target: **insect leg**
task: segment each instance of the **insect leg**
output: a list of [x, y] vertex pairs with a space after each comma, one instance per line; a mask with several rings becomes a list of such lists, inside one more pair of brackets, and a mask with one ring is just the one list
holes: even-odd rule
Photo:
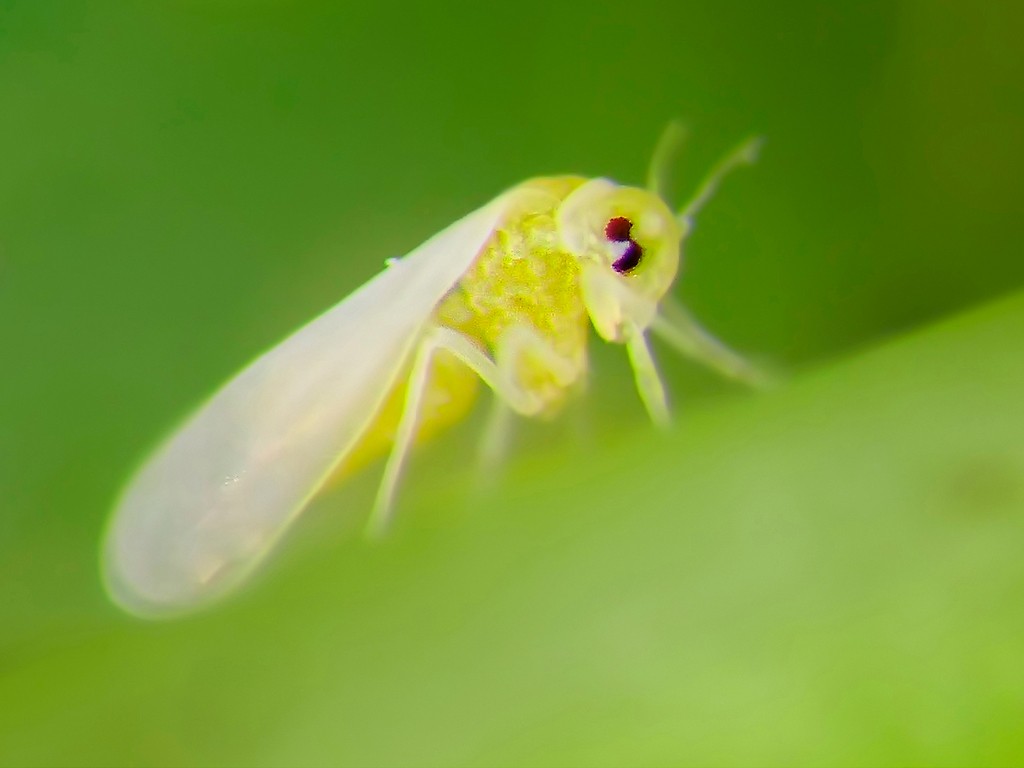
[[500, 366], [483, 352], [472, 340], [457, 331], [441, 326], [433, 330], [434, 341], [437, 346], [445, 349], [458, 358], [472, 370], [513, 410], [525, 416], [536, 415], [543, 407], [544, 403], [537, 395], [525, 389], [520, 385], [507, 366]]
[[680, 211], [678, 218], [683, 230], [683, 239], [692, 229], [694, 218], [717, 190], [725, 176], [733, 170], [743, 165], [753, 164], [756, 160], [763, 141], [761, 137], [754, 137], [745, 141], [726, 156], [715, 166], [700, 185], [692, 198]]
[[515, 378], [516, 372], [523, 360], [528, 357], [551, 373], [558, 385], [566, 387], [576, 381], [580, 372], [580, 366], [557, 351], [546, 338], [530, 325], [516, 324], [505, 329], [500, 338], [496, 353], [497, 363], [508, 378]]
[[[518, 381], [517, 372], [524, 359], [528, 358], [552, 374], [556, 384], [561, 387], [567, 387], [579, 379], [580, 365], [570, 360], [553, 348], [549, 342], [531, 326], [519, 324], [506, 328], [497, 346], [496, 365], [506, 381]], [[512, 425], [513, 410], [500, 396], [495, 398], [480, 448], [480, 460], [483, 467], [492, 467], [498, 464], [503, 454]]]
[[378, 536], [384, 533], [390, 520], [395, 491], [399, 477], [412, 444], [422, 402], [422, 397], [429, 378], [430, 365], [438, 345], [432, 334], [428, 334], [423, 340], [417, 350], [406, 387], [405, 399], [402, 414], [398, 425], [391, 452], [386, 463], [382, 479], [371, 515], [367, 525], [367, 533], [372, 536]]
[[626, 343], [627, 351], [640, 397], [653, 422], [659, 427], [666, 428], [670, 425], [670, 414], [667, 406], [664, 386], [650, 351], [645, 334], [635, 326], [628, 336]]
[[722, 375], [757, 388], [765, 388], [773, 384], [773, 376], [726, 346], [703, 328], [683, 306], [669, 297], [665, 297], [650, 325], [650, 329], [680, 353], [703, 364]]
[[500, 397], [495, 397], [492, 402], [490, 411], [479, 448], [478, 459], [482, 469], [492, 469], [499, 465], [505, 454], [509, 438], [509, 434], [513, 427], [512, 419], [514, 412]]
[[520, 386], [507, 368], [494, 363], [472, 340], [460, 333], [441, 325], [430, 330], [424, 337], [416, 353], [409, 376], [403, 409], [396, 433], [392, 450], [387, 461], [374, 508], [367, 526], [368, 533], [373, 536], [383, 534], [389, 522], [397, 483], [414, 438], [421, 408], [424, 390], [429, 380], [430, 366], [436, 352], [441, 349], [448, 351], [474, 371], [511, 408], [525, 415], [536, 414], [543, 406], [543, 401]]

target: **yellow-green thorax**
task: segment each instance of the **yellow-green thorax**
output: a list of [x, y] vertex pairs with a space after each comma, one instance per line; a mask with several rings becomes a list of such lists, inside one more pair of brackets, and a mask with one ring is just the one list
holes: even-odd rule
[[[580, 264], [577, 257], [564, 249], [557, 230], [556, 213], [562, 201], [586, 179], [574, 177], [559, 177], [528, 181], [508, 193], [510, 203], [505, 217], [471, 266], [435, 310], [435, 322], [458, 331], [475, 340], [492, 359], [499, 359], [507, 349], [508, 330], [516, 326], [529, 326], [561, 357], [574, 363], [579, 374], [585, 372], [588, 318], [579, 287]], [[472, 406], [479, 388], [479, 377], [447, 350], [438, 350], [433, 360], [417, 425], [417, 442], [426, 440], [462, 419]], [[364, 434], [336, 470], [333, 482], [343, 479], [389, 449], [404, 408], [407, 381], [401, 375]], [[519, 384], [544, 399], [548, 414], [554, 413], [567, 395], [565, 386], [554, 381], [550, 371], [527, 357], [515, 367]]]
[[[586, 180], [578, 177], [553, 177], [525, 182], [510, 193], [509, 211], [468, 271], [444, 299], [437, 310], [437, 321], [474, 339], [493, 357], [500, 359], [511, 330], [525, 327], [535, 333], [561, 357], [576, 366], [581, 374], [585, 369], [588, 319], [580, 287], [580, 264], [578, 256], [566, 250], [557, 229], [556, 213], [563, 200]], [[522, 384], [555, 404], [564, 392], [564, 387], [554, 385], [549, 372], [526, 355], [515, 368]]]

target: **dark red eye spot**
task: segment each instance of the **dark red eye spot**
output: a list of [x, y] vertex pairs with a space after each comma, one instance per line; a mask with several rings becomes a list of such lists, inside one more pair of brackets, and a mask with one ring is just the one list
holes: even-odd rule
[[613, 262], [612, 267], [618, 272], [624, 275], [637, 267], [643, 255], [643, 250], [639, 244], [631, 238], [632, 223], [627, 217], [616, 217], [608, 221], [605, 228], [605, 234], [608, 240], [619, 243], [628, 243], [627, 247], [620, 257]]
[[613, 268], [618, 272], [624, 274], [629, 272], [637, 267], [641, 260], [643, 253], [642, 248], [634, 241], [630, 240], [628, 248], [623, 255], [612, 264]]
[[629, 241], [632, 227], [632, 223], [627, 217], [617, 217], [608, 221], [605, 230], [605, 234], [608, 239], [614, 242], [622, 242]]

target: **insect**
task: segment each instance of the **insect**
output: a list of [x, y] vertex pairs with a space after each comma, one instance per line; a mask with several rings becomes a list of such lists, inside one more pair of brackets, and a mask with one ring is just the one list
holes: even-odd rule
[[397, 482], [412, 445], [464, 416], [482, 380], [496, 394], [497, 409], [483, 451], [492, 458], [499, 453], [510, 412], [529, 417], [554, 413], [587, 372], [586, 341], [591, 324], [603, 340], [625, 345], [642, 402], [656, 424], [669, 422], [664, 388], [649, 349], [647, 331], [728, 376], [757, 382], [758, 371], [703, 330], [683, 308], [665, 297], [678, 272], [682, 246], [698, 212], [731, 169], [755, 160], [760, 141], [744, 143], [715, 167], [688, 204], [676, 213], [665, 203], [667, 164], [682, 140], [683, 130], [673, 123], [657, 146], [645, 189], [619, 185], [609, 180], [563, 176], [526, 181], [443, 230], [340, 302], [254, 361], [226, 384], [149, 457], [124, 490], [108, 526], [104, 546], [104, 575], [111, 598], [129, 611], [144, 616], [172, 615], [199, 607], [226, 594], [252, 571], [296, 516], [332, 475], [350, 472], [385, 452], [388, 456], [368, 529], [381, 533], [391, 516]]

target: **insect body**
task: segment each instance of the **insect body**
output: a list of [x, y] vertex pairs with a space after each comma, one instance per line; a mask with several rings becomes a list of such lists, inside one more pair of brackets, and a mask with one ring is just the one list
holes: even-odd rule
[[[164, 615], [188, 610], [223, 595], [246, 576], [329, 477], [351, 472], [381, 453], [390, 452], [369, 526], [375, 532], [386, 527], [400, 471], [413, 443], [456, 421], [468, 410], [481, 380], [494, 391], [502, 409], [528, 417], [554, 413], [587, 372], [586, 342], [590, 324], [604, 340], [626, 345], [642, 402], [657, 423], [668, 423], [664, 390], [647, 345], [646, 331], [653, 330], [682, 352], [694, 356], [730, 376], [753, 379], [757, 372], [703, 331], [682, 309], [663, 301], [677, 274], [681, 247], [694, 215], [729, 168], [753, 159], [757, 143], [748, 143], [726, 158], [680, 214], [664, 203], [656, 164], [649, 189], [620, 186], [608, 180], [559, 177], [526, 181], [444, 230], [251, 364], [219, 391], [142, 466], [125, 491], [112, 518], [105, 542], [105, 572], [111, 597], [139, 615]], [[492, 453], [501, 440], [498, 428], [485, 443]]]

